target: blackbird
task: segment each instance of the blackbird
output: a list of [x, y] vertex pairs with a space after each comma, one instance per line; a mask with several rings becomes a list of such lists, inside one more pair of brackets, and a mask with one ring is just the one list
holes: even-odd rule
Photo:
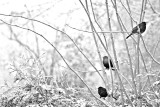
[[98, 87], [98, 94], [100, 95], [100, 99], [101, 97], [105, 99], [106, 96], [107, 98], [108, 94], [106, 89], [102, 87]]
[[126, 39], [130, 37], [131, 35], [141, 32], [139, 33], [143, 33], [146, 29], [146, 22], [143, 22], [137, 25], [137, 26], [133, 28], [131, 34], [130, 32], [129, 36], [126, 37]]
[[[98, 93], [100, 96], [100, 98], [104, 98], [105, 99], [107, 97], [111, 97], [115, 99], [116, 100], [118, 100], [118, 98], [114, 97], [113, 94], [109, 94], [106, 89], [102, 87], [98, 87]], [[117, 97], [119, 97], [118, 95]]]
[[[108, 56], [104, 56], [103, 59], [103, 64], [107, 70], [108, 68], [109, 70], [109, 67], [113, 68], [111, 69], [114, 70], [113, 63], [110, 59], [108, 59]], [[108, 62], [108, 60], [110, 63], [110, 66]]]

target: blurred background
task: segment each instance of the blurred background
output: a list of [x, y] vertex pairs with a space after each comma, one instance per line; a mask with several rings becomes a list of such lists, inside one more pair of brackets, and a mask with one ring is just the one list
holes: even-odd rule
[[[98, 70], [102, 70], [102, 68], [93, 36], [89, 20], [82, 6], [78, 0], [1, 0], [0, 3], [0, 63], [0, 83], [1, 87], [7, 84], [9, 86], [14, 86], [20, 78], [21, 75], [17, 72], [22, 71], [25, 75], [29, 75], [32, 77], [36, 77], [39, 73], [46, 77], [50, 77], [53, 79], [47, 79], [48, 84], [55, 83], [50, 81], [55, 81], [59, 85], [63, 86], [67, 85], [73, 87], [75, 86], [84, 87], [84, 85], [80, 80], [66, 65], [60, 56], [53, 47], [50, 46], [43, 38], [36, 34], [30, 31], [31, 30], [36, 32], [42, 35], [56, 47], [72, 69], [77, 72], [86, 83], [93, 88], [97, 88], [99, 86], [104, 85], [99, 75], [86, 59], [76, 47], [74, 43], [69, 39], [67, 35], [69, 35], [86, 56]], [[147, 49], [156, 60], [160, 62], [159, 40], [160, 42], [160, 17], [158, 13], [160, 10], [160, 0], [150, 0], [146, 5], [144, 21], [152, 21], [152, 22], [143, 36]], [[122, 33], [113, 33], [117, 58], [120, 69], [119, 71], [126, 77], [130, 80], [130, 72], [128, 58], [127, 53], [124, 42]], [[95, 18], [101, 27], [101, 30], [96, 24], [95, 26], [98, 32], [105, 32], [109, 31], [106, 7], [105, 5], [105, 1], [97, 0], [92, 0]], [[117, 0], [118, 12], [128, 32], [130, 32], [132, 28], [131, 19], [124, 6], [128, 9], [126, 1]], [[149, 55], [144, 48], [143, 43], [140, 43], [140, 47], [144, 58], [147, 70], [157, 75], [160, 67], [157, 63], [153, 62]], [[130, 10], [131, 10], [132, 18], [139, 23], [141, 11], [141, 1], [137, 0], [129, 0]], [[109, 2], [110, 19], [112, 30], [116, 32], [120, 32], [120, 28], [116, 17], [116, 13], [112, 4], [110, 0]], [[107, 41], [106, 46], [112, 58], [114, 59], [112, 45], [109, 32], [104, 34], [100, 33], [99, 34], [102, 40], [105, 44], [104, 36], [105, 36]], [[134, 70], [136, 63], [135, 57], [136, 53], [135, 50], [135, 46], [133, 41], [130, 37], [127, 41], [132, 60]], [[97, 41], [102, 57], [107, 54], [98, 39]], [[140, 60], [140, 70], [142, 75], [145, 70], [144, 64]], [[40, 21], [45, 23], [55, 28], [55, 30], [41, 23], [27, 19], [32, 19]], [[110, 83], [110, 72], [106, 69], [107, 77]], [[27, 29], [20, 28], [10, 25], [16, 25]], [[26, 17], [26, 19], [19, 17], [21, 16]], [[134, 35], [132, 36], [135, 38], [138, 36]], [[133, 26], [137, 25], [133, 22]], [[58, 30], [64, 31], [60, 33]], [[125, 33], [126, 37], [129, 34]], [[3, 87], [0, 91], [3, 92]], [[92, 24], [95, 24], [94, 20]], [[90, 3], [88, 6], [90, 7]], [[65, 32], [66, 34], [62, 33]]]

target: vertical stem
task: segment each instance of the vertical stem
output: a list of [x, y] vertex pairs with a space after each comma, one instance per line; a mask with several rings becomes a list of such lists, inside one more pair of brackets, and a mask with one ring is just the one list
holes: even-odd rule
[[[130, 68], [132, 80], [135, 93], [136, 93], [137, 93], [136, 86], [133, 74], [132, 64], [130, 55], [128, 47], [124, 34], [123, 35], [123, 36], [126, 48], [129, 60], [130, 64]], [[112, 2], [116, 12], [117, 19], [119, 23], [121, 30], [122, 31], [123, 31], [120, 18], [118, 14], [117, 8], [116, 5], [116, 0], [114, 0], [115, 4], [115, 6], [113, 2]], [[133, 107], [133, 105], [130, 99], [129, 100], [129, 96], [126, 94], [127, 97], [130, 102], [131, 106]], [[136, 94], [136, 95], [137, 95], [138, 94]]]
[[[94, 36], [94, 40], [97, 48], [97, 50], [99, 57], [101, 65], [101, 67], [103, 71], [103, 76], [105, 80], [106, 81], [108, 81], [108, 78], [106, 72], [105, 73], [105, 68], [104, 68], [102, 59], [101, 54], [99, 50], [99, 48], [96, 38], [96, 36]], [[97, 21], [95, 15], [92, 3], [92, 1], [90, 0], [92, 13], [94, 18], [95, 23], [97, 24], [101, 31], [103, 31], [101, 27]], [[105, 37], [104, 33], [102, 33], [105, 41], [107, 50], [108, 50], [107, 41]], [[92, 27], [92, 33], [94, 31]], [[107, 83], [108, 86], [108, 82], [105, 82]], [[86, 0], [86, 2], [87, 2], [87, 1]], [[87, 9], [88, 9], [88, 8], [87, 7]], [[95, 35], [95, 34], [94, 33], [94, 35]], [[106, 85], [105, 84], [105, 86], [106, 86]], [[107, 90], [107, 87], [106, 88]]]
[[[107, 14], [108, 18], [109, 30], [111, 32], [110, 35], [112, 43], [112, 47], [115, 61], [118, 71], [119, 69], [118, 60], [117, 59], [115, 47], [114, 41], [113, 37], [111, 24], [109, 11], [108, 4], [108, 0], [106, 0], [106, 4]], [[113, 71], [110, 69], [111, 74], [111, 78], [112, 82], [111, 80], [112, 84], [112, 94], [114, 89], [113, 83], [114, 84], [113, 78], [114, 80], [113, 75]], [[110, 60], [109, 58], [109, 61], [107, 61], [110, 62]], [[110, 63], [109, 64], [109, 66], [110, 66]], [[112, 67], [109, 67], [110, 68]]]
[[[108, 18], [109, 30], [111, 32], [110, 35], [112, 43], [112, 47], [114, 55], [114, 56], [116, 63], [117, 69], [119, 69], [118, 64], [117, 58], [116, 55], [115, 46], [113, 38], [112, 30], [111, 26], [110, 17], [108, 6], [108, 0], [106, 0], [106, 4], [107, 14]], [[114, 89], [113, 84], [113, 75], [112, 74], [113, 74], [111, 69], [110, 69], [111, 73], [112, 86], [112, 94]], [[110, 63], [109, 64], [109, 66], [111, 66]], [[110, 58], [109, 61], [108, 62], [110, 62]], [[110, 68], [112, 67], [108, 67]]]
[[[117, 68], [119, 71], [118, 61], [117, 60], [115, 48], [113, 37], [112, 33], [110, 33], [112, 42], [112, 45], [114, 56], [116, 63]], [[109, 26], [109, 31], [112, 31], [111, 27], [110, 18], [109, 10], [108, 5], [108, 0], [106, 0], [106, 4], [107, 14]], [[123, 91], [122, 92], [123, 85], [118, 73], [117, 72], [120, 82], [121, 91], [122, 103], [123, 107], [124, 106], [124, 102]], [[117, 69], [116, 71], [118, 72]]]
[[[81, 1], [82, 0], [79, 0], [79, 1], [83, 7], [83, 8], [85, 11], [88, 17], [91, 27], [93, 31], [92, 30], [93, 34], [94, 40], [95, 38], [95, 32], [97, 35], [98, 33], [97, 34], [91, 19], [88, 11], [85, 7]], [[101, 78], [105, 85], [106, 88], [106, 83], [104, 79], [98, 70], [96, 69], [97, 72]], [[97, 44], [96, 40], [95, 41]], [[94, 65], [93, 67], [95, 68]]]
[[[139, 47], [141, 34], [139, 33], [137, 39], [138, 43], [137, 44], [137, 74], [139, 75], [140, 74], [139, 63], [139, 50], [140, 52]], [[144, 14], [145, 10], [144, 12], [145, 4], [145, 0], [142, 0], [142, 6], [140, 18], [140, 22], [138, 23], [141, 23], [144, 17]], [[138, 76], [138, 81], [139, 85], [138, 89], [139, 87], [138, 92], [139, 96], [141, 96], [142, 83], [141, 82], [141, 76]], [[141, 100], [137, 100], [140, 101], [139, 104], [140, 107], [142, 107], [142, 101]], [[138, 32], [140, 32], [140, 29], [138, 28], [139, 31]]]
[[[137, 39], [138, 43], [137, 41], [137, 74], [140, 74], [139, 63], [140, 59], [139, 61], [139, 47], [141, 34], [139, 33]], [[140, 24], [142, 21], [144, 16], [144, 12], [146, 1], [147, 0], [143, 0], [142, 2], [142, 6], [140, 18]], [[139, 87], [138, 93], [140, 97], [141, 96], [141, 92], [142, 86], [141, 82], [141, 78], [139, 75], [138, 79]], [[139, 31], [140, 32], [140, 28]]]

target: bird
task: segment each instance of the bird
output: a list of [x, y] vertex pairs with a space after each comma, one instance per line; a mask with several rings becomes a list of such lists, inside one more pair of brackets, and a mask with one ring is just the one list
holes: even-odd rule
[[[111, 61], [112, 60], [107, 57], [109, 56], [104, 56], [103, 59], [103, 64], [106, 69], [109, 69], [110, 66], [112, 68], [112, 70], [115, 70], [113, 66], [113, 62]], [[109, 64], [110, 61], [110, 65]]]
[[108, 95], [108, 94], [106, 89], [102, 87], [98, 87], [98, 93], [100, 96], [100, 98], [104, 98], [105, 99]]
[[107, 97], [111, 97], [115, 99], [115, 100], [119, 100], [118, 99], [119, 96], [115, 97], [115, 96], [112, 95], [114, 94], [109, 94], [106, 89], [107, 88], [99, 87], [98, 88], [98, 94], [101, 96], [99, 97], [105, 99]]
[[127, 39], [132, 35], [140, 32], [142, 35], [143, 31], [144, 33], [146, 29], [146, 22], [141, 22], [141, 23], [137, 25], [137, 26], [132, 29], [132, 32], [125, 38]]

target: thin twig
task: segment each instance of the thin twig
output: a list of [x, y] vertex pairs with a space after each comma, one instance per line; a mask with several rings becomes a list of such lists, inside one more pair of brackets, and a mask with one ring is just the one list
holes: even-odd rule
[[[120, 0], [120, 2], [126, 11], [129, 15], [131, 19], [131, 22], [132, 22], [132, 19], [134, 22], [137, 22], [133, 18], [131, 13], [131, 10], [130, 10], [129, 3], [127, 2], [127, 5], [129, 9], [129, 12], [121, 0]], [[127, 1], [128, 1], [128, 0]]]
[[141, 37], [144, 47], [146, 51], [152, 59], [153, 61], [159, 65], [160, 65], [160, 62], [159, 62], [155, 59], [153, 55], [151, 55], [151, 54], [147, 48], [143, 39], [143, 37]]
[[150, 1], [151, 0], [148, 0], [149, 5], [150, 5], [153, 12], [157, 14], [159, 14], [153, 7]]
[[[84, 30], [78, 29], [74, 27], [71, 27], [71, 26], [67, 24], [65, 25], [75, 30], [86, 33], [92, 33], [94, 32]], [[127, 32], [115, 31], [102, 31], [100, 32], [96, 32], [99, 33], [129, 33], [131, 32]]]

